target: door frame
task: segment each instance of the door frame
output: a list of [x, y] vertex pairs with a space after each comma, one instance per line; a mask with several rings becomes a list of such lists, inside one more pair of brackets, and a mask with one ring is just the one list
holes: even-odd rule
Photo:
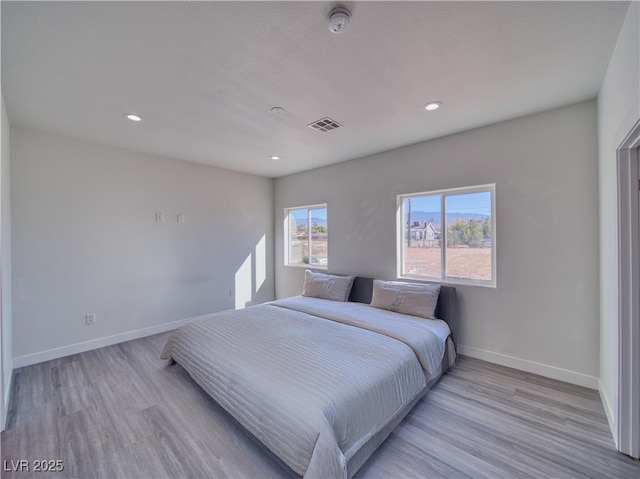
[[639, 166], [640, 132], [640, 119], [634, 126], [617, 150], [618, 194], [618, 341], [619, 348], [618, 369], [618, 425], [617, 438], [618, 450], [635, 458], [640, 458], [640, 266], [640, 170]]

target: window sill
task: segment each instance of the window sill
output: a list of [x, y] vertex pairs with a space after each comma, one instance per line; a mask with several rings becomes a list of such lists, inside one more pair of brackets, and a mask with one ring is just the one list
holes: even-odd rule
[[313, 264], [285, 264], [285, 267], [302, 268], [306, 269], [310, 269], [327, 270], [328, 266], [327, 265]]
[[432, 278], [412, 276], [397, 276], [397, 280], [405, 280], [417, 282], [432, 283], [454, 286], [477, 286], [487, 288], [497, 289], [496, 281], [484, 282], [477, 281], [471, 280], [462, 280], [464, 279], [457, 280], [453, 278]]

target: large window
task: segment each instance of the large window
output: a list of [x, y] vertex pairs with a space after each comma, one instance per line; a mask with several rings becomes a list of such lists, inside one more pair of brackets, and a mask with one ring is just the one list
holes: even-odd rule
[[327, 204], [285, 209], [285, 229], [286, 233], [285, 242], [286, 251], [285, 264], [295, 266], [306, 266], [310, 265], [320, 268], [326, 268], [328, 261], [328, 247]]
[[495, 185], [480, 186], [437, 191], [398, 196], [398, 276], [404, 278], [419, 278], [454, 283], [477, 284], [491, 286], [496, 286], [495, 249]]

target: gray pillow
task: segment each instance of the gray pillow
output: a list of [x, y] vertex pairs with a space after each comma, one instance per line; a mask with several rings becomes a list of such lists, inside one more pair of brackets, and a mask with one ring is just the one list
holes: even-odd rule
[[354, 276], [341, 276], [314, 272], [306, 269], [302, 295], [304, 296], [335, 301], [347, 301], [354, 280]]
[[371, 306], [413, 316], [431, 319], [435, 318], [435, 311], [441, 286], [438, 284], [422, 284], [398, 282], [374, 280]]

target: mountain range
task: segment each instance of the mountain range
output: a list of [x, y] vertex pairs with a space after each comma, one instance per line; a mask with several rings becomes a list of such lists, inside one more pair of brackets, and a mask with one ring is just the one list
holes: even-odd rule
[[[431, 222], [436, 229], [440, 229], [440, 212], [435, 212], [413, 211], [411, 214], [413, 222]], [[447, 222], [450, 224], [454, 223], [459, 220], [469, 220], [473, 219], [481, 221], [490, 216], [488, 215], [473, 213], [449, 213], [447, 216]], [[312, 217], [310, 222], [313, 224], [317, 224], [320, 226], [327, 227], [327, 220], [322, 218]], [[409, 218], [405, 215], [405, 222]]]
[[[412, 222], [431, 222], [436, 229], [440, 229], [441, 225], [441, 217], [440, 212], [411, 211], [411, 218]], [[474, 220], [482, 221], [490, 216], [488, 215], [473, 213], [449, 213], [447, 216], [447, 223], [450, 224], [460, 220]], [[405, 223], [408, 219], [408, 215], [405, 213]]]

